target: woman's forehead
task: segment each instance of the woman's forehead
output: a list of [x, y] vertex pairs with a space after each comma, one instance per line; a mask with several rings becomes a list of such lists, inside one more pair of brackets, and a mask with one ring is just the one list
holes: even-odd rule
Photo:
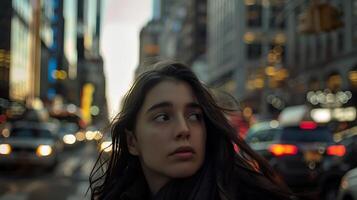
[[150, 105], [162, 102], [181, 103], [188, 103], [197, 102], [197, 99], [193, 91], [191, 86], [186, 82], [179, 80], [174, 80], [168, 79], [170, 80], [165, 80], [159, 83], [149, 90], [147, 94], [146, 95], [143, 106], [144, 107], [150, 106]]

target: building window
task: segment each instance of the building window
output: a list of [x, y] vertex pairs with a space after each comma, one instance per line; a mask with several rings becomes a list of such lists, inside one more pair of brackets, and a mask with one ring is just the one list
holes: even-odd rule
[[344, 50], [344, 35], [342, 31], [340, 31], [336, 34], [338, 34], [337, 37], [338, 41], [337, 42], [338, 48], [338, 52], [343, 52]]
[[260, 58], [262, 55], [262, 44], [260, 43], [249, 43], [251, 44], [247, 44], [247, 58], [249, 59], [253, 59]]
[[251, 4], [253, 5], [248, 5], [246, 6], [247, 10], [246, 14], [247, 24], [248, 26], [253, 27], [260, 27], [262, 24], [262, 5], [256, 4]]
[[355, 45], [357, 45], [357, 24], [353, 26], [353, 36], [352, 37], [354, 38], [352, 38], [354, 46]]
[[327, 59], [331, 59], [332, 55], [332, 51], [333, 53], [332, 49], [333, 45], [332, 44], [332, 36], [331, 34], [327, 34], [326, 45], [326, 57]]
[[298, 36], [296, 36], [295, 39], [295, 47], [294, 51], [295, 49], [294, 56], [294, 62], [292, 62], [297, 64], [295, 65], [299, 65], [301, 62], [301, 58], [300, 54], [301, 48], [301, 38]]
[[[311, 64], [311, 52], [312, 54], [311, 49], [311, 43], [307, 42], [304, 44], [306, 45], [305, 48], [305, 64], [307, 64], [305, 67], [307, 67], [308, 63], [309, 64]], [[306, 40], [304, 41], [308, 41], [307, 39], [308, 39], [307, 37]]]
[[319, 61], [322, 59], [321, 51], [322, 47], [321, 38], [320, 36], [316, 36], [316, 60]]
[[274, 4], [276, 5], [272, 5], [271, 9], [270, 22], [270, 27], [275, 28], [285, 28], [285, 19], [283, 13], [282, 15], [284, 8], [284, 4]]

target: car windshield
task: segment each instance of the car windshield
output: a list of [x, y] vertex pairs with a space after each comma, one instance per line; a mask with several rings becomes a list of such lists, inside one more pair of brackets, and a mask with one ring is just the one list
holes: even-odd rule
[[77, 125], [74, 123], [62, 123], [62, 126], [60, 128], [61, 131], [73, 131], [73, 132], [78, 130], [79, 129]]
[[245, 137], [246, 142], [250, 143], [261, 142], [268, 142], [274, 140], [275, 136], [279, 134], [282, 131], [279, 129], [268, 129], [264, 130], [250, 130], [248, 133], [246, 139]]
[[290, 127], [288, 128], [284, 128], [282, 133], [281, 140], [291, 142], [331, 142], [333, 141], [332, 134], [327, 128], [322, 128], [324, 127], [308, 130], [310, 129], [302, 129], [299, 127]]
[[10, 137], [23, 138], [52, 138], [51, 132], [47, 130], [43, 129], [31, 129], [19, 128], [15, 128], [17, 129], [13, 129], [10, 135]]

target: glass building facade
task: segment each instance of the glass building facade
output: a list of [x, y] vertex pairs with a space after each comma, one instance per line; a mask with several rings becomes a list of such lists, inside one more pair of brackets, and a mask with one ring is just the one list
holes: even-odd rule
[[66, 58], [68, 62], [68, 77], [71, 79], [75, 79], [77, 76], [77, 22], [77, 1], [73, 0], [64, 0], [64, 10], [63, 12], [65, 20], [64, 43], [64, 53]]
[[11, 22], [11, 56], [10, 79], [10, 98], [14, 100], [25, 100], [26, 96], [30, 93], [31, 78], [30, 73], [31, 73], [30, 56], [31, 45], [30, 40], [30, 21], [32, 18], [32, 8], [29, 1], [23, 0], [12, 0], [13, 16]]

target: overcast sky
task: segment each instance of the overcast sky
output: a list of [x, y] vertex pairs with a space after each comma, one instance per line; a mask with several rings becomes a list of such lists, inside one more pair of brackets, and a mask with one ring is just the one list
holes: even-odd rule
[[139, 33], [141, 29], [151, 17], [152, 9], [152, 0], [107, 0], [105, 7], [105, 11], [102, 29], [101, 48], [104, 60], [104, 69], [106, 77], [106, 89], [107, 95], [109, 116], [112, 117], [119, 111], [120, 100], [129, 88], [133, 80], [134, 71], [138, 64], [139, 50]]

